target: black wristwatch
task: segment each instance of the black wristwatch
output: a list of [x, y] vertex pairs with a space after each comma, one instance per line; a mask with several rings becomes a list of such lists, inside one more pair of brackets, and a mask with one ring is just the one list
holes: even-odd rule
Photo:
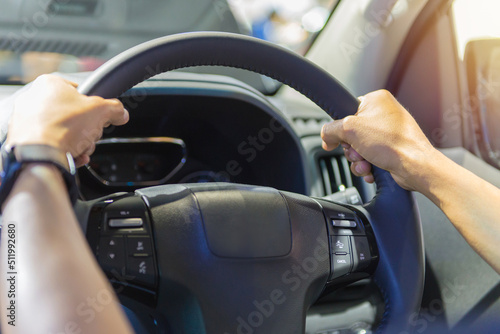
[[30, 145], [7, 146], [2, 148], [1, 155], [2, 170], [0, 173], [1, 182], [0, 187], [0, 211], [5, 200], [11, 191], [24, 165], [31, 163], [47, 163], [56, 166], [61, 173], [66, 184], [71, 202], [74, 205], [79, 195], [75, 174], [76, 174], [76, 169], [73, 158], [70, 153], [66, 153], [54, 147], [47, 145], [30, 144]]

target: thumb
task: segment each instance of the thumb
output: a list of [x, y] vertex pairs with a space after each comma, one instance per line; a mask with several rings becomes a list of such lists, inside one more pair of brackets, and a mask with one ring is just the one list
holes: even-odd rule
[[345, 138], [345, 134], [343, 129], [343, 125], [344, 119], [336, 120], [323, 125], [321, 132], [321, 137], [323, 141], [322, 145], [324, 149], [329, 151], [334, 149], [342, 142], [346, 142]]
[[127, 123], [129, 119], [129, 115], [128, 111], [124, 108], [123, 104], [117, 99], [109, 99], [104, 101], [108, 111], [105, 118], [105, 124], [112, 125], [117, 125], [115, 126], [123, 125]]

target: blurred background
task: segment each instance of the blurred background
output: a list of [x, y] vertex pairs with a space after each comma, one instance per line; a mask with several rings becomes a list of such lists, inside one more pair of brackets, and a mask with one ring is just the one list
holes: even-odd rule
[[183, 0], [161, 1], [72, 0], [36, 1], [30, 0], [18, 1], [6, 0], [0, 15], [0, 83], [21, 84], [29, 82], [43, 73], [93, 71], [111, 57], [137, 44], [161, 36], [190, 31], [228, 31], [249, 35], [282, 45], [300, 54], [305, 54], [317, 34], [322, 30], [338, 0], [243, 0], [187, 1]]

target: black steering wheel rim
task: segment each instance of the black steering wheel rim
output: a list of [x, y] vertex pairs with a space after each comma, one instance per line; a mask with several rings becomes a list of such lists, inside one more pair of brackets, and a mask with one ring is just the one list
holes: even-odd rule
[[[117, 97], [135, 85], [159, 73], [192, 66], [213, 65], [241, 68], [266, 75], [292, 87], [313, 101], [335, 120], [355, 113], [358, 106], [358, 100], [334, 78], [328, 73], [308, 60], [276, 45], [250, 37], [235, 34], [206, 32], [180, 34], [157, 39], [137, 46], [115, 57], [93, 73], [79, 88], [80, 93], [108, 98]], [[386, 171], [374, 167], [374, 174], [377, 186], [377, 194], [372, 201], [360, 209], [370, 216], [374, 223], [373, 228], [377, 240], [380, 253], [380, 260], [375, 275], [375, 279], [385, 298], [386, 308], [382, 322], [377, 330], [391, 333], [411, 330], [411, 318], [419, 309], [423, 289], [424, 271], [424, 257], [422, 232], [417, 208], [412, 194], [398, 186]]]
[[[160, 38], [138, 45], [115, 57], [96, 70], [87, 80], [79, 86], [79, 91], [86, 95], [96, 95], [106, 98], [113, 98], [120, 95], [137, 84], [155, 75], [177, 69], [198, 66], [220, 66], [244, 69], [271, 77], [295, 89], [310, 99], [329, 114], [334, 119], [342, 118], [356, 112], [359, 102], [345, 87], [327, 72], [307, 59], [299, 56], [291, 51], [268, 42], [251, 37], [231, 33], [211, 32], [198, 32], [196, 33], [183, 33]], [[110, 85], [111, 80], [114, 84]]]

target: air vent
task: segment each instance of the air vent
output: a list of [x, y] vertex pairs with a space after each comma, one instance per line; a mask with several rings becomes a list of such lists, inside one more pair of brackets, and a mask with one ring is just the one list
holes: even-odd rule
[[328, 118], [310, 118], [294, 117], [293, 120], [294, 125], [296, 126], [299, 131], [311, 131], [315, 133], [319, 133], [319, 132], [324, 124], [328, 122], [332, 120]]
[[51, 52], [63, 54], [72, 55], [79, 57], [98, 56], [104, 53], [107, 49], [107, 44], [103, 43], [80, 41], [43, 40], [29, 39], [21, 39], [4, 37], [0, 37], [0, 51], [10, 51], [18, 53], [21, 53], [29, 51], [44, 52]]
[[318, 166], [322, 182], [325, 195], [331, 194], [349, 187], [353, 187], [353, 179], [355, 176], [351, 173], [348, 160], [342, 155], [337, 155], [333, 156], [322, 156], [318, 158]]

